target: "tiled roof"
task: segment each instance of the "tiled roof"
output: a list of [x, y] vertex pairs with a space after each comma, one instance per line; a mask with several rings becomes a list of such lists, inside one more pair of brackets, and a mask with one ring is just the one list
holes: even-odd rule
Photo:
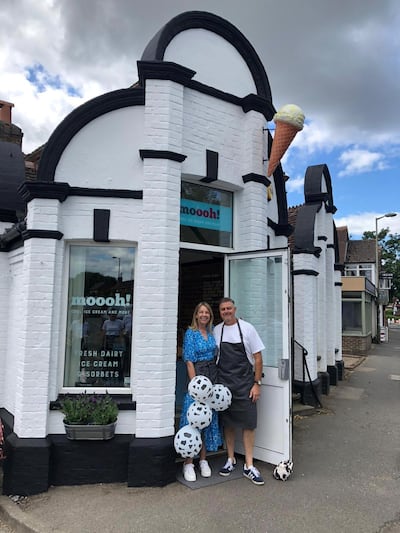
[[347, 226], [336, 227], [337, 236], [338, 248], [339, 257], [338, 260], [338, 264], [343, 266], [346, 260], [346, 259], [348, 243], [349, 239], [348, 230]]
[[366, 240], [349, 240], [347, 250], [346, 263], [374, 263], [376, 259], [376, 244], [374, 239], [370, 239]]

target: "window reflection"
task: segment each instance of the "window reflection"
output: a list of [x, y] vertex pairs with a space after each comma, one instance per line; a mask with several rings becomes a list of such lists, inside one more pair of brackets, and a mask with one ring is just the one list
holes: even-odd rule
[[134, 248], [122, 247], [70, 246], [67, 328], [64, 387], [130, 387], [130, 378], [132, 335], [132, 316], [134, 285]]

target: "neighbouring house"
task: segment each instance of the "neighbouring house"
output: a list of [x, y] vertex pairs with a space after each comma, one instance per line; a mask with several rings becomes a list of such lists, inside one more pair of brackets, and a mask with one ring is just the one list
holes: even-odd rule
[[342, 281], [343, 348], [344, 352], [350, 354], [365, 354], [370, 350], [372, 342], [378, 342], [387, 340], [387, 328], [384, 320], [385, 308], [389, 301], [389, 297], [392, 281], [392, 275], [387, 273], [380, 269], [379, 280], [378, 284], [376, 269], [377, 257], [380, 265], [380, 252], [376, 247], [375, 239], [355, 240], [349, 238], [347, 227], [341, 227], [337, 229], [341, 246], [341, 252], [344, 264], [344, 271]]
[[329, 394], [330, 386], [335, 385], [343, 378], [341, 297], [341, 274], [343, 267], [339, 259], [339, 246], [333, 216], [336, 210], [333, 200], [331, 177], [327, 166], [323, 164], [308, 167], [305, 174], [304, 187], [305, 203], [289, 210], [289, 222], [296, 228], [289, 239], [292, 255], [293, 313], [293, 390], [301, 394], [302, 403], [316, 405], [321, 402], [321, 394]]

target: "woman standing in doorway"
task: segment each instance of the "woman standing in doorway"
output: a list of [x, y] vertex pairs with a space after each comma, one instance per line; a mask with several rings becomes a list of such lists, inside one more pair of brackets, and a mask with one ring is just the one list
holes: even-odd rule
[[[183, 358], [186, 363], [189, 381], [197, 375], [205, 375], [215, 384], [217, 374], [216, 361], [216, 343], [213, 334], [213, 313], [209, 304], [205, 302], [200, 302], [196, 307], [193, 314], [192, 322], [185, 334], [183, 345]], [[203, 430], [202, 435], [203, 444], [200, 453], [200, 460], [199, 464], [201, 476], [206, 477], [211, 477], [211, 470], [206, 457], [207, 451], [217, 451], [222, 444], [222, 438], [219, 426], [218, 415], [213, 409], [212, 420], [209, 426]], [[192, 458], [187, 458], [183, 466], [183, 476], [186, 481], [196, 481], [196, 472], [195, 472]], [[187, 415], [188, 408], [194, 401], [187, 392], [184, 398], [180, 423], [180, 428], [188, 424]]]

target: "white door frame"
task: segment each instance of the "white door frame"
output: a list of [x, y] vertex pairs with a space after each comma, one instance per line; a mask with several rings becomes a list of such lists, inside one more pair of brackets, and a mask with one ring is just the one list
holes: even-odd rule
[[[291, 344], [290, 275], [289, 250], [284, 248], [225, 254], [225, 293], [234, 300], [238, 310], [238, 316], [250, 322], [255, 326], [263, 341], [266, 348], [263, 352], [263, 373], [261, 395], [258, 405], [258, 421], [254, 451], [254, 458], [273, 464], [292, 458], [292, 396], [291, 391], [292, 375], [290, 349]], [[239, 453], [244, 453], [240, 436], [238, 435], [236, 448]], [[258, 267], [261, 273], [264, 269], [265, 274], [257, 278]], [[275, 289], [280, 282], [281, 293]], [[239, 269], [240, 278], [236, 278]], [[251, 279], [252, 269], [253, 264], [253, 279]], [[250, 295], [252, 290], [255, 298]], [[270, 313], [275, 313], [274, 318]]]

